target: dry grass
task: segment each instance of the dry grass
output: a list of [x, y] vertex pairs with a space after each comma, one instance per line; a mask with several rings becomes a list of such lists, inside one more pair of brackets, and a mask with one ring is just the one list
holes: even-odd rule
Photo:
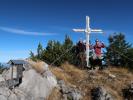
[[[91, 89], [92, 89], [97, 86], [101, 85], [104, 86], [111, 95], [117, 99], [115, 100], [123, 100], [122, 95], [122, 89], [123, 89], [129, 84], [133, 81], [133, 73], [131, 73], [128, 69], [122, 68], [117, 68], [111, 67], [108, 69], [104, 70], [100, 70], [92, 72], [87, 70], [82, 70], [74, 66], [67, 63], [66, 63], [58, 67], [49, 67], [49, 68], [59, 81], [60, 80], [64, 80], [67, 85], [75, 87], [80, 90], [86, 95], [83, 96], [83, 100], [91, 100]], [[44, 67], [43, 67], [45, 63], [40, 61], [34, 62], [33, 61], [29, 61], [31, 66], [38, 72], [40, 73], [44, 72]], [[56, 87], [52, 92], [48, 99], [49, 100], [60, 100], [61, 96], [61, 94], [60, 92]], [[110, 74], [116, 76], [115, 78], [109, 76]]]
[[111, 67], [109, 69], [110, 72], [115, 73], [124, 74], [128, 74], [129, 72], [129, 70], [125, 68], [121, 68]]
[[74, 83], [76, 79], [77, 80], [80, 80], [86, 77], [84, 76], [88, 74], [82, 70], [81, 70], [77, 68], [72, 65], [68, 64], [63, 64], [60, 68], [58, 67], [50, 67], [50, 69], [52, 72], [57, 78], [57, 79], [62, 80], [63, 80], [67, 83], [72, 83], [70, 82]]
[[87, 72], [84, 70], [80, 70], [82, 69], [77, 68], [74, 66], [67, 63], [65, 65], [64, 63], [61, 67], [62, 69], [74, 79], [78, 80], [85, 79], [83, 78], [87, 77]]
[[41, 61], [39, 61], [35, 62], [30, 60], [31, 61], [28, 61], [32, 68], [36, 70], [38, 73], [43, 73], [45, 71], [44, 66], [46, 63]]
[[105, 86], [106, 90], [115, 98], [117, 99], [115, 100], [123, 100], [122, 96], [118, 93], [119, 92], [113, 89], [109, 86]]
[[[99, 76], [101, 76], [102, 79], [100, 79], [99, 80], [106, 88], [110, 93], [111, 94], [116, 98], [118, 99], [116, 100], [122, 100], [122, 89], [123, 89], [129, 85], [127, 84], [130, 84], [133, 79], [133, 75], [128, 69], [122, 68], [110, 68], [107, 70], [100, 71], [98, 72]], [[117, 76], [114, 78], [110, 78], [109, 75], [110, 74]], [[104, 79], [103, 83], [102, 81], [103, 78]]]
[[[53, 73], [54, 73], [57, 78], [63, 80], [68, 84], [74, 85], [75, 86], [86, 94], [83, 96], [83, 100], [91, 100], [91, 92], [90, 94], [91, 89], [95, 87], [100, 85], [104, 86], [111, 95], [117, 99], [115, 100], [122, 100], [122, 89], [126, 87], [132, 80], [133, 82], [133, 75], [128, 69], [122, 68], [111, 68], [104, 70], [94, 71], [94, 73], [90, 72], [92, 71], [83, 70], [79, 69], [74, 66], [67, 63], [65, 64], [64, 64], [60, 67], [52, 67], [50, 68]], [[111, 78], [109, 75], [109, 74], [117, 76], [115, 78]]]
[[58, 80], [64, 80], [66, 84], [67, 82], [69, 85], [69, 82], [73, 79], [69, 76], [71, 75], [66, 74], [63, 70], [57, 67], [52, 67], [54, 68], [50, 68], [50, 69], [54, 75], [55, 75]]
[[52, 91], [52, 92], [47, 99], [48, 100], [61, 100], [62, 96], [59, 90], [60, 89], [54, 88]]

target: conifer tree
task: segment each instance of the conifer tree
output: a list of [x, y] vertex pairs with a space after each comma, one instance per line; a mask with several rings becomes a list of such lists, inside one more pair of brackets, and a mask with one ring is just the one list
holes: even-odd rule
[[113, 35], [109, 36], [108, 41], [109, 39], [109, 46], [107, 48], [107, 58], [109, 61], [111, 65], [118, 66], [125, 66], [127, 62], [127, 58], [123, 57], [127, 55], [128, 50], [131, 46], [132, 45], [128, 43], [125, 39], [125, 35], [124, 35], [121, 33], [118, 34], [114, 33]]

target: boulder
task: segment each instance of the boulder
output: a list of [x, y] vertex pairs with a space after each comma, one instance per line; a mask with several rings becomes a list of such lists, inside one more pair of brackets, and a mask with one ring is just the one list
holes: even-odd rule
[[4, 78], [4, 76], [3, 78], [1, 74], [0, 76], [0, 87], [6, 86], [6, 82]]
[[122, 90], [124, 99], [129, 100], [133, 100], [133, 82], [131, 82], [131, 84], [126, 88]]
[[4, 78], [1, 74], [0, 76], [0, 82], [6, 81], [5, 80]]
[[82, 98], [81, 92], [75, 88], [71, 87], [70, 87], [66, 85], [65, 84], [63, 80], [59, 80], [61, 81], [58, 81], [58, 84], [61, 92], [63, 96], [63, 100], [81, 100]]
[[[0, 100], [10, 100], [10, 99], [7, 98], [10, 96], [11, 92], [13, 92], [11, 90], [6, 87], [4, 87], [4, 86], [0, 87]], [[11, 99], [11, 100], [13, 100]]]
[[25, 72], [22, 79], [22, 83], [20, 84], [19, 89], [25, 93], [27, 93], [27, 94], [32, 96], [33, 98], [37, 98], [37, 100], [41, 100], [38, 98], [46, 98], [50, 93], [54, 87], [53, 86], [49, 81], [50, 80], [48, 80], [44, 77], [43, 77], [34, 70], [33, 69], [29, 69], [31, 70]]
[[7, 97], [3, 96], [5, 95], [0, 95], [0, 100], [8, 100]]
[[57, 82], [56, 78], [50, 70], [49, 70], [45, 71], [45, 73], [43, 75], [48, 81], [50, 85], [54, 87], [57, 86]]
[[31, 68], [35, 69], [38, 73], [43, 74], [44, 72], [49, 70], [48, 64], [47, 64], [44, 62], [39, 62], [27, 61], [27, 65], [30, 66], [31, 66]]
[[108, 93], [104, 87], [97, 87], [93, 89], [92, 89], [91, 93], [92, 97], [92, 100], [114, 100], [114, 98]]
[[0, 87], [0, 94], [4, 95], [5, 96], [9, 96], [11, 92], [11, 90], [6, 87]]
[[[5, 85], [1, 85], [4, 84], [8, 83], [8, 77], [10, 77], [10, 69], [5, 71], [4, 71], [2, 75], [0, 75], [0, 100], [44, 100], [49, 96], [52, 91], [53, 88], [57, 86], [57, 82], [56, 78], [49, 69], [47, 64], [45, 63], [41, 63], [38, 69], [37, 64], [36, 65], [35, 62], [31, 64], [29, 63], [27, 63], [27, 65], [25, 67], [26, 70], [23, 71], [22, 81], [20, 81], [19, 85], [15, 86], [14, 87], [9, 89], [9, 86], [6, 86], [9, 84]], [[34, 67], [32, 67], [32, 64], [35, 64]], [[41, 73], [38, 72], [41, 71]]]

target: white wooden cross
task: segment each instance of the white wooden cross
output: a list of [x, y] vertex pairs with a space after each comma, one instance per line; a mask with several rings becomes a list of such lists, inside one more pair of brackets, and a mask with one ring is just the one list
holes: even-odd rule
[[94, 33], [98, 32], [96, 33], [102, 33], [104, 32], [100, 29], [91, 29], [90, 26], [90, 20], [89, 16], [86, 16], [86, 28], [84, 29], [73, 29], [74, 32], [82, 32], [86, 33], [86, 57], [87, 67], [89, 67], [89, 39], [90, 33], [96, 32]]

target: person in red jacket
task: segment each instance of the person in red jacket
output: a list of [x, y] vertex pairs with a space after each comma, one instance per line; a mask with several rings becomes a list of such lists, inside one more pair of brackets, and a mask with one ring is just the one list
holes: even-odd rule
[[99, 42], [98, 38], [95, 42], [97, 43], [94, 45], [94, 52], [95, 54], [94, 59], [102, 59], [102, 54], [101, 49], [104, 48], [105, 48], [105, 47], [104, 43]]
[[105, 48], [105, 47], [104, 43], [99, 42], [99, 40], [97, 38], [96, 41], [94, 42], [96, 42], [94, 46], [93, 47], [94, 52], [93, 56], [93, 60], [95, 63], [95, 65], [98, 65], [102, 70], [102, 53], [101, 49], [104, 48]]

